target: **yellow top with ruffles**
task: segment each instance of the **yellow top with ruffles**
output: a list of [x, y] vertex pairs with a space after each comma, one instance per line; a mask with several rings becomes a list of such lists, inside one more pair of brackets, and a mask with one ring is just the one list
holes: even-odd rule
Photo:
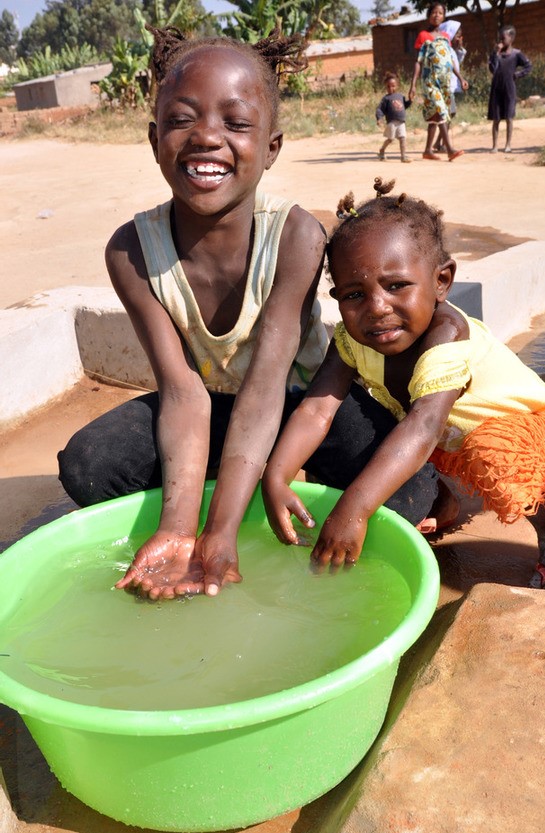
[[[520, 413], [533, 413], [545, 409], [545, 384], [537, 374], [522, 363], [514, 353], [494, 336], [481, 321], [469, 317], [455, 306], [469, 325], [469, 339], [437, 345], [424, 353], [417, 361], [408, 387], [411, 403], [426, 395], [459, 388], [464, 391], [453, 406], [438, 447], [446, 451], [457, 451], [464, 438], [487, 419]], [[341, 322], [336, 327], [334, 336], [339, 355], [344, 362], [358, 371], [360, 382], [374, 398], [391, 412], [400, 422], [407, 414], [398, 401], [391, 396], [384, 383], [384, 355], [355, 341]]]

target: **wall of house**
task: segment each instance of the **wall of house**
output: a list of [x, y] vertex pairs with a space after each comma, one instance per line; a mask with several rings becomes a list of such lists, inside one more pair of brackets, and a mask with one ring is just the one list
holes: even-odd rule
[[62, 107], [68, 107], [98, 104], [99, 99], [95, 89], [96, 84], [111, 72], [112, 66], [109, 62], [103, 63], [24, 82], [14, 85], [17, 107], [19, 111], [47, 108]]
[[[376, 25], [372, 28], [374, 61], [375, 66], [379, 72], [396, 69], [412, 75], [415, 60], [414, 41], [419, 31], [425, 27], [426, 20], [424, 15], [420, 21], [406, 24], [388, 25]], [[545, 41], [545, 0], [538, 1], [505, 9], [504, 22], [513, 24], [517, 31], [515, 46], [530, 54], [543, 53]], [[483, 30], [479, 18], [472, 14], [447, 15], [447, 19], [451, 18], [461, 21], [463, 29], [464, 44], [468, 52], [466, 62], [476, 64], [486, 61], [491, 47], [496, 41], [497, 32], [496, 19], [490, 10], [483, 14], [483, 23], [487, 37], [483, 37]]]
[[360, 72], [372, 73], [374, 65], [372, 49], [361, 52], [353, 52], [309, 57], [309, 68], [316, 80], [327, 78], [333, 80], [337, 80], [344, 75], [346, 76]]

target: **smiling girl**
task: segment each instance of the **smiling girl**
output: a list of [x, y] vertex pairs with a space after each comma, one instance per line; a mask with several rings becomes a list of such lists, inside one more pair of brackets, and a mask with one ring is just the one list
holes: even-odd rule
[[294, 531], [291, 513], [309, 528], [314, 524], [299, 498], [288, 487], [300, 463], [318, 446], [351, 384], [356, 380], [392, 413], [398, 422], [346, 490], [322, 527], [311, 557], [320, 565], [356, 562], [362, 549], [369, 517], [431, 457], [440, 472], [460, 478], [463, 485], [483, 495], [485, 507], [494, 509], [502, 521], [511, 522], [526, 515], [538, 533], [539, 561], [531, 586], [545, 586], [545, 383], [480, 323], [446, 301], [457, 267], [444, 248], [441, 213], [418, 199], [385, 196], [394, 185], [376, 179], [377, 198], [354, 209], [352, 195], [339, 206], [347, 218], [336, 230], [327, 248], [334, 287], [330, 293], [337, 299], [342, 317], [325, 360], [301, 406], [293, 413], [267, 466], [262, 486], [269, 520], [278, 538], [285, 543], [302, 543]]

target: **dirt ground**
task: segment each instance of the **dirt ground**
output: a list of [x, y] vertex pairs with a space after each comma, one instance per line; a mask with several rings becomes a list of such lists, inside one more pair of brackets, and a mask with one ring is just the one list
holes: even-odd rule
[[[454, 144], [467, 152], [453, 163], [422, 160], [425, 129], [412, 133], [407, 140], [412, 165], [401, 165], [395, 142], [386, 162], [379, 162], [376, 153], [382, 141], [380, 130], [371, 135], [332, 134], [325, 137], [286, 141], [277, 162], [263, 178], [263, 187], [273, 193], [291, 197], [331, 226], [338, 199], [351, 189], [359, 200], [371, 196], [374, 176], [396, 177], [398, 189], [422, 197], [443, 209], [452, 236], [448, 235], [452, 251], [460, 260], [474, 258], [528, 239], [545, 239], [545, 214], [543, 207], [545, 168], [533, 165], [537, 154], [545, 144], [545, 119], [516, 120], [512, 154], [490, 154], [490, 125], [464, 127], [461, 123], [454, 126]], [[0, 138], [0, 245], [3, 279], [0, 286], [0, 308], [11, 306], [38, 292], [65, 285], [109, 286], [103, 260], [104, 245], [115, 228], [138, 212], [165, 200], [170, 195], [147, 144], [123, 146], [63, 143], [43, 140], [13, 140]]]
[[[545, 118], [515, 122], [514, 153], [490, 155], [489, 125], [465, 129], [456, 125], [455, 144], [467, 153], [452, 164], [422, 161], [421, 152], [425, 138], [423, 130], [409, 137], [409, 149], [414, 165], [401, 165], [396, 148], [387, 161], [379, 164], [376, 155], [382, 136], [331, 135], [324, 138], [288, 141], [273, 169], [264, 178], [263, 186], [273, 193], [292, 197], [331, 227], [338, 198], [351, 189], [359, 199], [371, 196], [374, 176], [396, 177], [398, 189], [423, 197], [444, 209], [450, 248], [460, 262], [482, 256], [529, 239], [545, 240], [545, 214], [543, 207], [545, 168], [532, 166], [536, 155], [545, 142]], [[0, 249], [3, 279], [0, 283], [0, 308], [16, 306], [35, 293], [67, 285], [109, 286], [102, 249], [113, 230], [136, 213], [168, 198], [169, 194], [148, 146], [71, 145], [41, 140], [15, 141], [0, 138]], [[14, 539], [74, 508], [57, 480], [56, 453], [76, 429], [132, 393], [83, 379], [66, 396], [0, 439], [0, 551]], [[0, 708], [0, 760], [9, 794], [18, 815], [17, 833], [120, 833], [133, 830], [97, 814], [66, 793], [50, 773], [37, 748], [15, 713]], [[487, 513], [480, 512], [478, 502], [466, 500], [457, 526], [434, 545], [442, 576], [442, 604], [455, 600], [478, 582], [496, 582], [525, 587], [535, 558], [533, 534], [524, 521], [506, 529]], [[258, 833], [308, 833], [319, 828], [330, 801], [336, 807], [340, 797], [335, 792], [304, 808], [250, 829]], [[523, 333], [514, 349], [519, 349], [532, 335]], [[471, 753], [465, 764], [467, 772], [475, 773]], [[519, 743], [516, 754], [524, 760], [524, 750]]]

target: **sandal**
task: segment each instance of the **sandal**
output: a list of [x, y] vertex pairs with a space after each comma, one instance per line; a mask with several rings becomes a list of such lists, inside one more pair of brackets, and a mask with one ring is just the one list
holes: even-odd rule
[[449, 163], [453, 161], [457, 158], [464, 154], [464, 150], [458, 150], [451, 154], [450, 153], [448, 157]]
[[432, 509], [438, 510], [438, 517], [426, 517], [420, 523], [416, 525], [416, 529], [423, 535], [431, 535], [453, 526], [459, 516], [460, 510], [460, 502], [458, 498], [440, 478], [439, 483], [439, 492], [438, 497], [434, 503]]
[[436, 161], [442, 161], [440, 156], [434, 153], [427, 152], [423, 152], [423, 154], [422, 155], [424, 159]]

